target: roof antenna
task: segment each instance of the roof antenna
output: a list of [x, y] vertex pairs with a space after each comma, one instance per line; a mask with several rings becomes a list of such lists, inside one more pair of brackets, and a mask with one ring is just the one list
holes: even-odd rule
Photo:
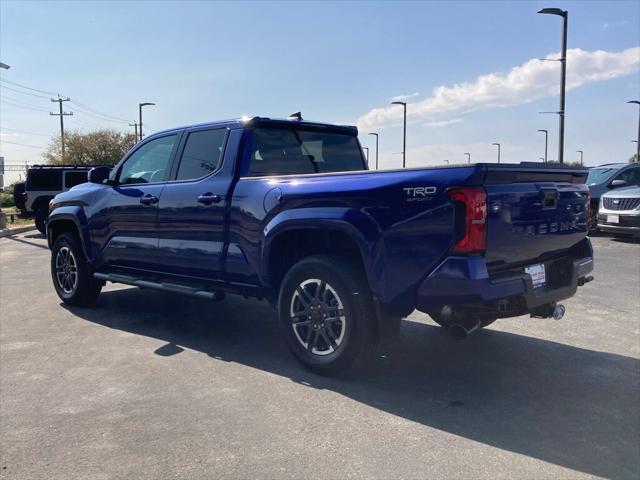
[[293, 113], [288, 117], [289, 120], [293, 120], [302, 121], [302, 116], [300, 111]]

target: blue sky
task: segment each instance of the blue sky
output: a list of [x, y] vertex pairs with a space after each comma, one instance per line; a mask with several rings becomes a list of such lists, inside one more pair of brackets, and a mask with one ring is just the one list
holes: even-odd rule
[[[476, 162], [495, 160], [494, 142], [501, 142], [503, 161], [537, 160], [543, 153], [543, 136], [535, 131], [543, 127], [550, 131], [549, 158], [557, 158], [557, 117], [539, 114], [541, 110], [557, 110], [558, 62], [534, 62], [560, 50], [561, 18], [535, 14], [540, 7], [553, 6], [569, 9], [569, 49], [579, 49], [567, 64], [576, 84], [567, 94], [566, 158], [578, 158], [574, 150], [584, 149], [586, 164], [626, 160], [633, 152], [639, 111], [625, 101], [640, 98], [640, 2], [600, 2], [298, 2], [218, 3], [210, 2], [0, 2], [0, 60], [12, 66], [0, 78], [45, 91], [58, 92], [99, 112], [135, 121], [138, 101], [156, 102], [144, 112], [149, 131], [202, 121], [246, 115], [283, 116], [301, 109], [305, 118], [330, 122], [359, 123], [363, 145], [373, 147], [368, 131], [379, 131], [381, 167], [398, 167], [403, 135], [396, 118], [401, 109], [385, 111], [393, 96], [418, 94], [409, 98], [408, 164], [412, 166], [462, 162], [468, 150]], [[58, 119], [45, 112], [56, 106], [45, 98], [29, 96], [2, 87], [0, 126], [2, 155], [7, 163], [38, 162], [39, 149], [15, 144], [45, 147], [50, 136], [59, 133]], [[75, 116], [65, 118], [67, 128], [86, 130], [101, 127], [129, 129], [126, 123], [95, 118], [78, 104], [66, 103]], [[2, 86], [25, 90], [6, 82]]]

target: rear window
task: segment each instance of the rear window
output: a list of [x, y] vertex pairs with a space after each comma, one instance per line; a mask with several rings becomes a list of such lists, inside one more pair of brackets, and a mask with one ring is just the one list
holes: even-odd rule
[[79, 184], [86, 183], [88, 180], [88, 170], [84, 170], [80, 171], [75, 171], [65, 172], [65, 184], [66, 188], [70, 188]]
[[285, 128], [256, 128], [253, 133], [253, 140], [250, 152], [250, 165], [248, 175], [254, 176], [325, 173], [364, 170], [364, 161], [356, 137], [344, 134]]
[[177, 174], [176, 180], [183, 180], [198, 179], [208, 175], [217, 169], [221, 158], [227, 131], [226, 129], [217, 129], [198, 131], [189, 133], [182, 155]]
[[43, 169], [33, 169], [28, 172], [27, 179], [27, 190], [62, 190], [62, 171], [58, 169], [49, 169], [51, 170]]

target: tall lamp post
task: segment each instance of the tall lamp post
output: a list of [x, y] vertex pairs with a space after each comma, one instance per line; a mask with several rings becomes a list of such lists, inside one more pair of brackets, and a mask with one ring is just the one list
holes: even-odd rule
[[568, 25], [568, 11], [557, 8], [543, 8], [537, 12], [543, 14], [551, 14], [563, 17], [562, 43], [562, 51], [560, 60], [561, 66], [560, 104], [560, 107], [558, 112], [559, 118], [559, 145], [558, 158], [560, 164], [564, 163], [563, 159], [564, 155], [564, 130], [565, 108], [566, 74], [567, 33]]
[[406, 166], [406, 116], [407, 106], [406, 102], [399, 101], [395, 101], [391, 104], [402, 105], [403, 107], [404, 116], [403, 125], [403, 152], [402, 150], [403, 158], [403, 168], [407, 167]]
[[498, 147], [497, 152], [498, 165], [500, 163], [501, 155], [501, 144], [499, 143], [493, 143], [491, 144]]
[[379, 134], [377, 133], [370, 133], [367, 135], [372, 135], [376, 137], [376, 170], [378, 170], [378, 161], [379, 143], [378, 145], [379, 138]]
[[[636, 162], [640, 162], [640, 116], [639, 114], [638, 131], [638, 137], [636, 143], [637, 143]], [[631, 100], [633, 101], [629, 101], [626, 103], [632, 104], [636, 104], [640, 107], [640, 101], [636, 100]], [[639, 110], [640, 113], [640, 108]]]
[[580, 165], [583, 166], [583, 153], [585, 153], [581, 150], [577, 150], [576, 153], [580, 153]]
[[139, 129], [139, 141], [142, 141], [143, 136], [143, 132], [142, 111], [142, 107], [147, 106], [153, 106], [156, 104], [154, 103], [149, 102], [145, 102], [143, 103], [139, 103], [139, 123], [138, 121]]
[[444, 159], [446, 160], [443, 160], [446, 164], [447, 165], [451, 164], [450, 163], [448, 159]]
[[466, 155], [468, 159], [468, 163], [470, 164], [471, 163], [470, 158], [471, 160], [471, 154], [467, 152], [463, 154]]
[[539, 129], [538, 132], [543, 132], [545, 135], [545, 140], [544, 159], [544, 163], [547, 163], [548, 143], [548, 130], [544, 129]]
[[4, 63], [0, 62], [0, 68], [2, 69], [6, 69], [7, 71], [10, 67], [10, 66]]

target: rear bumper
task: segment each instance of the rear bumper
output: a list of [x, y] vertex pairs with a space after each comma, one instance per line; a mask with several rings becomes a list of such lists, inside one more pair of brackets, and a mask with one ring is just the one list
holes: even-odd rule
[[[489, 276], [483, 256], [459, 257], [447, 257], [436, 270], [423, 281], [418, 290], [415, 308], [426, 313], [438, 312], [446, 306], [498, 317], [507, 317], [525, 314], [541, 306], [568, 298], [575, 294], [579, 285], [585, 284], [585, 278], [594, 269], [590, 241], [585, 239], [586, 244], [582, 246], [583, 256], [557, 259], [552, 262], [563, 261], [563, 277], [548, 281], [547, 286], [534, 289], [531, 277], [523, 271]], [[548, 278], [553, 279], [553, 272], [547, 272]], [[589, 254], [584, 255], [585, 246]]]

